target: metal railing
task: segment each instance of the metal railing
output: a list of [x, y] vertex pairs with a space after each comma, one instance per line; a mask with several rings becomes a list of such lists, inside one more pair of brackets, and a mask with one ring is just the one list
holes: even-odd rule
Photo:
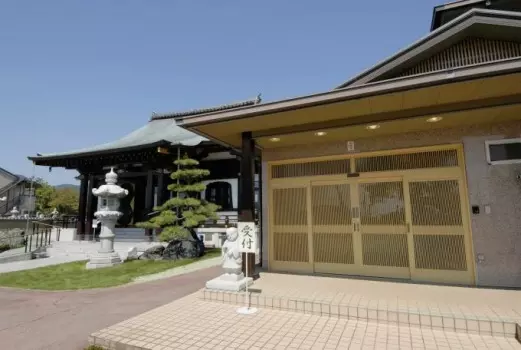
[[25, 252], [33, 252], [33, 248], [35, 250], [40, 248], [49, 246], [51, 244], [52, 236], [52, 230], [56, 228], [56, 241], [60, 241], [61, 227], [52, 225], [46, 223], [40, 222], [32, 222], [32, 233], [26, 236], [24, 242], [25, 248]]
[[58, 218], [54, 219], [51, 220], [52, 225], [55, 227], [59, 227], [64, 229], [71, 228], [75, 228], [77, 224], [78, 219], [78, 215], [65, 215]]

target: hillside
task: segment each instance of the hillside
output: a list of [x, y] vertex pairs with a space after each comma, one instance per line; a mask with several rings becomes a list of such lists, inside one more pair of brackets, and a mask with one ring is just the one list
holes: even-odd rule
[[79, 185], [71, 184], [62, 184], [54, 186], [57, 189], [72, 189], [78, 191], [79, 191], [80, 186]]

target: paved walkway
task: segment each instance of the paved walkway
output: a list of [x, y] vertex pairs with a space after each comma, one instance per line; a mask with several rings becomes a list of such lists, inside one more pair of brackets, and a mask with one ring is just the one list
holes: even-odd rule
[[513, 338], [500, 337], [421, 328], [401, 325], [381, 324], [350, 319], [346, 319], [261, 308], [255, 315], [241, 315], [236, 312], [237, 306], [221, 303], [204, 301], [198, 298], [197, 294], [193, 294], [169, 304], [95, 333], [90, 339], [98, 344], [108, 346], [112, 349], [191, 350], [205, 349], [209, 350], [248, 349], [256, 350], [273, 349], [337, 349], [341, 350], [354, 349], [400, 349], [521, 349], [521, 345]]
[[153, 282], [134, 284], [114, 288], [82, 291], [60, 292], [47, 292], [0, 288], [0, 349], [28, 350], [39, 349], [79, 350], [87, 345], [88, 336], [94, 332], [165, 304], [194, 292], [203, 287], [206, 281], [217, 276], [222, 272], [220, 267], [214, 267]]

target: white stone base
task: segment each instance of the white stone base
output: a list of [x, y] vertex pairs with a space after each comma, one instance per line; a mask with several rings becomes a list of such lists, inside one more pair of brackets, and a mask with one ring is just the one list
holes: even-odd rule
[[208, 289], [228, 291], [233, 291], [237, 292], [245, 289], [247, 285], [250, 286], [253, 284], [253, 278], [249, 277], [243, 277], [238, 280], [231, 280], [223, 277], [223, 275], [206, 282], [206, 288]]
[[86, 267], [88, 269], [93, 269], [113, 266], [123, 263], [118, 253], [114, 252], [112, 253], [98, 253], [90, 258], [89, 262], [87, 262]]

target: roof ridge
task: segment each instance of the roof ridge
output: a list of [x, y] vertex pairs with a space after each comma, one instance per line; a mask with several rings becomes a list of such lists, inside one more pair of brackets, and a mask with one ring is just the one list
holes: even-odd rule
[[260, 104], [262, 100], [260, 92], [255, 98], [250, 99], [222, 105], [211, 107], [194, 109], [185, 111], [178, 112], [162, 113], [157, 113], [153, 112], [150, 121], [168, 119], [179, 117], [190, 116], [201, 114], [232, 109]]
[[[450, 21], [423, 36], [412, 43], [380, 61], [339, 85], [332, 90], [338, 90], [361, 84], [366, 84], [371, 81], [363, 81], [379, 70], [387, 66], [407, 53], [422, 46], [445, 33], [458, 28], [463, 23], [467, 22], [476, 17], [491, 17], [514, 18], [517, 20], [521, 19], [521, 13], [510, 11], [474, 8], [473, 8]], [[467, 30], [467, 27], [458, 29], [460, 33]]]

